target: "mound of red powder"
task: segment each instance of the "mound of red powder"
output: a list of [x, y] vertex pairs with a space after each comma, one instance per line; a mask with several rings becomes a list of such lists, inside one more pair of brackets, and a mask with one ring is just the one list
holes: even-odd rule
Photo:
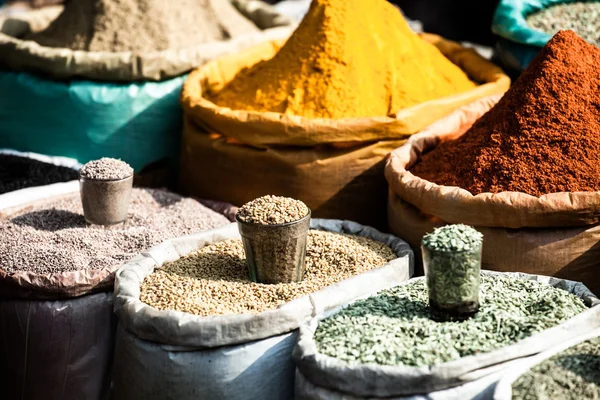
[[478, 120], [466, 133], [456, 140], [442, 142], [411, 168], [412, 173], [422, 178], [440, 185], [461, 187], [475, 194], [486, 192], [517, 191], [537, 196], [555, 192], [600, 191], [600, 49], [586, 42], [571, 31], [560, 31], [545, 46], [496, 106]]

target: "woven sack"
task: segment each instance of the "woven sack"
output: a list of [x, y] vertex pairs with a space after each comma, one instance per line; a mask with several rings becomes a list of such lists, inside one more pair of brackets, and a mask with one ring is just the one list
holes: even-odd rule
[[[439, 141], [456, 138], [463, 134], [486, 110], [475, 103], [452, 114], [416, 135], [391, 154], [386, 166], [385, 173], [389, 186], [388, 221], [392, 232], [405, 239], [415, 248], [419, 247], [423, 235], [446, 223], [462, 223], [475, 226], [484, 236], [482, 267], [487, 269], [528, 273], [552, 276], [583, 282], [593, 293], [600, 293], [600, 271], [597, 260], [600, 256], [600, 192], [551, 193], [538, 197], [518, 192], [484, 193], [474, 196], [464, 189], [437, 185], [420, 178], [407, 171], [423, 153], [433, 148]], [[490, 109], [499, 98], [496, 97], [489, 105]]]
[[198, 196], [217, 199], [239, 205], [265, 194], [277, 194], [301, 199], [309, 206], [316, 217], [348, 219], [380, 228], [385, 228], [386, 185], [383, 176], [384, 159], [389, 152], [403, 143], [409, 136], [455, 109], [476, 99], [506, 92], [511, 81], [502, 71], [469, 49], [434, 35], [423, 34], [423, 38], [436, 46], [443, 54], [460, 67], [474, 80], [483, 84], [469, 91], [400, 110], [391, 116], [336, 119], [313, 119], [276, 113], [235, 110], [218, 106], [201, 96], [206, 90], [217, 91], [233, 79], [240, 70], [273, 56], [283, 43], [275, 42], [262, 44], [237, 55], [225, 57], [206, 64], [190, 74], [182, 90], [182, 103], [185, 114], [182, 144], [180, 182], [184, 191]]
[[[0, 33], [0, 66], [18, 72], [26, 71], [40, 73], [57, 79], [68, 79], [76, 77], [96, 80], [117, 82], [148, 81], [159, 81], [177, 77], [214, 58], [227, 54], [235, 53], [245, 48], [266, 40], [285, 37], [290, 33], [292, 21], [278, 13], [268, 4], [255, 0], [225, 0], [231, 2], [241, 15], [249, 19], [262, 31], [245, 35], [229, 40], [205, 43], [186, 49], [176, 49], [143, 53], [125, 52], [91, 52], [40, 46], [35, 42]], [[220, 7], [232, 5], [215, 2], [213, 6], [218, 10]], [[234, 25], [234, 21], [223, 21]]]
[[[117, 264], [107, 268], [49, 274], [26, 272], [9, 273], [0, 268], [0, 386], [5, 399], [36, 399], [41, 398], [49, 400], [76, 399], [104, 400], [108, 398], [112, 372], [114, 344], [116, 335], [117, 319], [113, 312], [113, 297], [112, 292], [116, 270], [122, 265]], [[34, 207], [75, 195], [79, 188], [77, 180], [65, 183], [19, 190], [21, 204], [15, 204], [14, 197], [5, 202], [0, 202], [0, 221], [26, 212]], [[217, 202], [210, 202], [213, 208], [229, 212], [230, 206]]]
[[[537, 365], [543, 362], [557, 354], [583, 342], [600, 337], [600, 328], [593, 331], [582, 335], [581, 335], [562, 343], [527, 360], [506, 374], [498, 383], [493, 394], [493, 400], [512, 400], [512, 384], [516, 381], [524, 374]], [[598, 384], [597, 380], [595, 383]]]
[[241, 237], [235, 223], [198, 234], [170, 240], [142, 254], [117, 272], [115, 288], [115, 310], [119, 319], [115, 359], [114, 400], [186, 398], [193, 392], [195, 398], [239, 400], [246, 399], [277, 400], [293, 399], [294, 383], [294, 365], [291, 354], [296, 341], [298, 327], [313, 316], [371, 291], [384, 289], [409, 279], [412, 274], [412, 252], [405, 242], [395, 237], [349, 221], [312, 219], [311, 228], [358, 235], [371, 238], [389, 245], [398, 257], [382, 267], [363, 273], [282, 305], [275, 309], [253, 314], [220, 315], [204, 317], [172, 310], [158, 310], [140, 301], [140, 288], [145, 278], [164, 263], [175, 260], [214, 242]]
[[[515, 365], [519, 360], [546, 350], [565, 341], [600, 327], [600, 301], [582, 283], [541, 276], [515, 273], [507, 273], [517, 277], [546, 283], [565, 290], [581, 298], [589, 309], [556, 326], [533, 335], [508, 346], [488, 352], [464, 357], [434, 366], [414, 367], [402, 365], [396, 366], [386, 366], [374, 364], [350, 364], [336, 358], [319, 353], [314, 338], [319, 321], [339, 311], [345, 305], [320, 315], [301, 327], [298, 341], [293, 354], [299, 373], [304, 378], [296, 382], [296, 395], [298, 400], [327, 400], [390, 399], [398, 399], [413, 395], [423, 395], [428, 399], [462, 400], [475, 398], [489, 392], [500, 376]], [[504, 274], [485, 271], [484, 274]], [[409, 281], [425, 279], [420, 276]]]

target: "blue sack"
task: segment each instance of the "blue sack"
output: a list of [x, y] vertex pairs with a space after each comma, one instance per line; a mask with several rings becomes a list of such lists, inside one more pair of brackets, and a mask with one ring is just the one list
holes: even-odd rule
[[137, 171], [149, 163], [165, 158], [177, 159], [182, 128], [182, 113], [179, 98], [182, 85], [187, 75], [161, 82], [129, 83], [125, 84], [103, 83], [82, 80], [64, 81], [52, 81], [30, 74], [1, 71], [0, 76], [0, 147], [74, 158], [82, 163], [105, 156], [123, 159]]
[[492, 25], [492, 32], [501, 37], [496, 48], [498, 56], [506, 67], [520, 72], [525, 69], [545, 44], [550, 40], [552, 36], [546, 33], [534, 29], [526, 22], [526, 17], [531, 14], [541, 10], [558, 4], [574, 2], [576, 0], [501, 0], [494, 14]]

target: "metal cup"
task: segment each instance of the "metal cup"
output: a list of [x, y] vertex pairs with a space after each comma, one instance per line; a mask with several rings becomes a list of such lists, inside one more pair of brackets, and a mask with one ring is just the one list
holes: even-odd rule
[[305, 260], [308, 231], [310, 227], [311, 212], [309, 210], [306, 216], [296, 221], [282, 224], [266, 225], [241, 221], [236, 215], [240, 235], [241, 234], [249, 270], [249, 278], [255, 282], [272, 284], [298, 282], [302, 281], [305, 269]]
[[127, 178], [116, 180], [99, 180], [79, 177], [81, 199], [85, 218], [88, 223], [98, 225], [113, 225], [124, 222], [126, 219], [132, 191], [133, 181], [133, 174]]

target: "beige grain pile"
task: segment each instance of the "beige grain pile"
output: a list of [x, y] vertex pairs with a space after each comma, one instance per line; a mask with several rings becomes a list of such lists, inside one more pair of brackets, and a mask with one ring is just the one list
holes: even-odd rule
[[174, 262], [167, 263], [146, 277], [141, 288], [140, 300], [160, 310], [176, 310], [203, 316], [248, 313], [257, 313], [274, 308], [289, 301], [314, 292], [347, 278], [384, 265], [397, 257], [387, 245], [364, 237], [315, 230], [311, 230], [308, 236], [305, 277], [301, 283], [262, 284], [251, 282], [248, 277], [248, 271], [242, 242], [236, 239], [215, 243]]
[[175, 50], [188, 48], [207, 42], [226, 39], [259, 30], [254, 24], [239, 13], [227, 0], [179, 0], [175, 2], [164, 0], [72, 0], [66, 3], [63, 13], [43, 31], [30, 35], [27, 39], [32, 40], [43, 46], [98, 52], [120, 52], [129, 51], [141, 53], [171, 49]]

